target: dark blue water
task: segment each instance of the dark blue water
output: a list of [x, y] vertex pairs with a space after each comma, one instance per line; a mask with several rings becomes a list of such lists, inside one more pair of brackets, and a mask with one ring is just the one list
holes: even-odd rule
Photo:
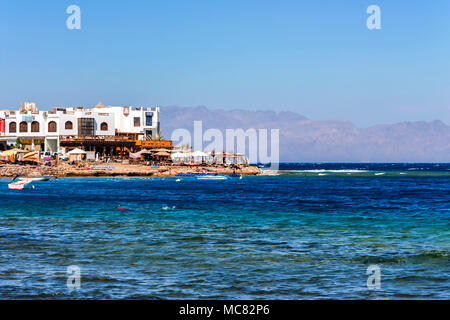
[[[0, 180], [0, 298], [60, 298], [237, 299], [309, 299], [326, 298], [349, 299], [450, 299], [450, 179], [446, 174], [433, 176], [345, 175], [330, 173], [324, 176], [296, 175], [235, 178], [223, 181], [209, 181], [184, 178], [178, 183], [175, 178], [69, 178], [37, 183], [35, 189], [16, 191], [7, 189], [8, 180]], [[66, 285], [67, 277], [66, 270], [72, 264], [81, 268], [81, 289], [70, 291]], [[381, 268], [381, 289], [368, 290], [366, 270], [372, 264]], [[119, 205], [129, 210], [116, 210]]]
[[333, 171], [342, 170], [357, 170], [364, 171], [409, 172], [450, 172], [450, 163], [281, 163], [279, 166], [280, 170], [335, 170]]

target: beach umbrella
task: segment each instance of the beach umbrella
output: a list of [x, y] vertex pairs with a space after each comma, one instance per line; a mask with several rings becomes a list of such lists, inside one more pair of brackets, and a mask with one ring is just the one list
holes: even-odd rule
[[86, 152], [85, 151], [78, 148], [77, 148], [75, 149], [74, 149], [68, 152], [69, 155], [86, 154]]
[[194, 157], [203, 157], [208, 156], [208, 154], [204, 152], [198, 150], [198, 151], [193, 152], [191, 156]]
[[174, 152], [176, 153], [172, 153], [171, 158], [176, 162], [182, 162], [189, 158], [190, 161], [190, 155], [185, 153], [179, 152]]
[[171, 152], [171, 151], [170, 149], [162, 148], [158, 148], [156, 149], [151, 149], [152, 152]]
[[77, 148], [68, 152], [69, 157], [69, 161], [78, 161], [82, 160], [82, 155], [87, 154], [86, 152], [78, 148]]
[[156, 156], [170, 156], [170, 153], [162, 151], [155, 153]]
[[180, 152], [176, 152], [172, 154], [171, 157], [174, 158], [185, 158], [188, 156], [184, 153]]
[[190, 155], [194, 158], [201, 158], [203, 162], [203, 158], [207, 156], [208, 156], [208, 154], [199, 150], [198, 150], [194, 152]]

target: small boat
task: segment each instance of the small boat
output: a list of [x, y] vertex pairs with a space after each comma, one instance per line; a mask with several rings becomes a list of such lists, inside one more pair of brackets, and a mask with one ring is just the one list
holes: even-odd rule
[[20, 183], [16, 182], [17, 183], [12, 183], [8, 184], [8, 188], [14, 190], [20, 190], [24, 189], [25, 185], [24, 183]]
[[32, 186], [29, 184], [33, 181], [26, 180], [22, 179], [24, 180], [19, 180], [19, 181], [8, 184], [8, 188], [14, 190], [21, 190], [28, 186], [28, 185]]
[[[28, 186], [29, 186], [34, 189], [34, 185], [31, 185], [32, 182], [41, 181], [47, 181], [49, 180], [53, 177], [51, 176], [31, 177], [23, 177], [17, 176], [11, 181], [15, 181], [8, 184], [8, 188], [14, 190], [21, 190]], [[18, 179], [17, 180], [17, 181], [14, 180]]]
[[48, 181], [53, 177], [51, 176], [44, 176], [40, 177], [19, 177], [18, 180], [21, 181], [27, 181], [31, 182], [38, 181]]
[[197, 179], [200, 180], [224, 180], [228, 179], [228, 177], [223, 175], [203, 175], [201, 176], [197, 176]]

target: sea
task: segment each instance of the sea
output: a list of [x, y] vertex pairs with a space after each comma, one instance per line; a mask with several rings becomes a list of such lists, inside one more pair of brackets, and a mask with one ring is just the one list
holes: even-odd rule
[[33, 187], [22, 190], [8, 190], [9, 179], [0, 179], [0, 299], [433, 299], [450, 299], [450, 164], [362, 164], [282, 163], [278, 168], [283, 175], [231, 177], [225, 180], [198, 180], [194, 177], [152, 178], [62, 178], [33, 183]]

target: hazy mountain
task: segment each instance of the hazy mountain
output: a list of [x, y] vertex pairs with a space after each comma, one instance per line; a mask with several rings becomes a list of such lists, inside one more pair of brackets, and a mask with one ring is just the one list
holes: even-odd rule
[[161, 120], [163, 136], [170, 138], [172, 131], [177, 128], [185, 128], [192, 132], [194, 120], [203, 120], [203, 130], [210, 128], [216, 128], [224, 132], [226, 128], [233, 129], [240, 128], [244, 129], [255, 128], [280, 129], [280, 160], [296, 162], [450, 162], [450, 127], [441, 121], [425, 122], [404, 122], [390, 125], [386, 124], [376, 125], [366, 128], [359, 128], [348, 121], [315, 121], [293, 112], [253, 111], [241, 110], [211, 110], [205, 107], [161, 107]]

